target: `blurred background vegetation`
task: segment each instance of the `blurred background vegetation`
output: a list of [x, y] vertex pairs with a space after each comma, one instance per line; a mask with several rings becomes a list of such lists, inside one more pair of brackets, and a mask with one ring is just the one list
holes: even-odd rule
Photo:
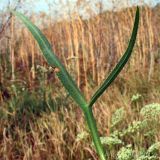
[[[24, 26], [11, 15], [8, 13], [7, 8], [14, 8], [25, 13], [36, 24], [40, 27], [51, 43], [54, 51], [61, 60], [71, 74], [81, 90], [88, 99], [109, 73], [124, 52], [129, 40], [134, 20], [135, 6], [129, 0], [121, 1], [115, 0], [108, 4], [109, 1], [87, 1], [83, 0], [71, 1], [45, 1], [37, 8], [38, 2], [29, 0], [23, 1], [19, 0], [17, 1], [5, 2], [4, 7], [0, 7], [0, 159], [5, 160], [76, 160], [98, 160], [89, 136], [87, 127], [78, 108], [64, 89], [58, 80], [54, 73], [54, 69], [50, 68], [44, 60], [34, 39]], [[97, 122], [103, 145], [111, 160], [158, 160], [160, 156], [160, 137], [159, 133], [160, 129], [160, 43], [160, 4], [154, 5], [146, 4], [142, 1], [139, 3], [141, 11], [141, 17], [137, 41], [130, 61], [114, 83], [95, 105], [94, 112]], [[45, 5], [47, 5], [47, 11]]]

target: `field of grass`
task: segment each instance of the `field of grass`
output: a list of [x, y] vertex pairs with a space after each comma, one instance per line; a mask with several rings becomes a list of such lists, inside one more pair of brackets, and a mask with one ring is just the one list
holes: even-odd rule
[[[4, 34], [0, 41], [0, 143], [0, 160], [93, 160], [98, 160], [96, 152], [85, 121], [80, 110], [62, 86], [55, 74], [53, 69], [49, 67], [42, 57], [35, 41], [25, 27], [20, 25], [20, 23], [12, 16], [10, 25]], [[94, 113], [101, 139], [106, 152], [109, 156], [109, 160], [158, 160], [160, 156], [160, 54], [160, 24], [159, 7], [152, 9], [145, 7], [141, 7], [141, 17], [137, 41], [131, 58], [129, 62], [112, 85], [98, 101], [94, 106]], [[77, 83], [84, 95], [89, 99], [98, 86], [102, 81], [110, 72], [126, 48], [134, 21], [135, 8], [127, 8], [122, 11], [116, 12], [108, 12], [95, 16], [88, 20], [84, 20], [80, 17], [75, 19], [75, 15], [71, 15], [71, 21], [53, 22], [45, 15], [40, 15], [41, 23], [40, 27], [51, 43], [56, 54], [62, 61]], [[39, 25], [36, 21], [37, 17], [33, 15], [30, 19]]]

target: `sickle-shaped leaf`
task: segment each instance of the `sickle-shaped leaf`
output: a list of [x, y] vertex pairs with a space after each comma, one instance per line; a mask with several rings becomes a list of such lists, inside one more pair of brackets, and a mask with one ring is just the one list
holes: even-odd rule
[[110, 85], [115, 79], [123, 68], [125, 64], [126, 64], [128, 60], [131, 55], [136, 39], [137, 35], [138, 28], [139, 22], [139, 9], [137, 6], [137, 9], [135, 19], [134, 25], [130, 41], [127, 49], [123, 56], [122, 56], [120, 60], [113, 70], [108, 77], [102, 84], [100, 87], [95, 93], [91, 99], [90, 103], [89, 104], [90, 108], [96, 101]]
[[87, 103], [84, 97], [73, 80], [70, 75], [57, 57], [53, 52], [50, 44], [46, 38], [43, 34], [39, 29], [39, 28], [34, 25], [27, 17], [20, 13], [15, 11], [10, 11], [15, 15], [22, 21], [32, 34], [33, 36], [36, 40], [43, 54], [43, 55], [49, 64], [50, 65], [57, 68], [57, 72], [56, 73], [58, 77], [64, 86], [71, 96], [82, 109], [87, 106]]

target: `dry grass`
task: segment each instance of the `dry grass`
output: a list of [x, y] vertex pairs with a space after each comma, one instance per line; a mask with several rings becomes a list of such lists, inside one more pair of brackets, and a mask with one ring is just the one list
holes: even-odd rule
[[[4, 89], [1, 89], [1, 99], [0, 103], [3, 116], [0, 121], [0, 159], [5, 160], [52, 160], [70, 160], [97, 159], [95, 151], [91, 145], [91, 140], [88, 136], [84, 139], [76, 142], [77, 134], [87, 130], [85, 123], [77, 108], [70, 99], [68, 99], [66, 94], [52, 72], [47, 74], [40, 73], [36, 67], [38, 65], [47, 66], [39, 52], [37, 45], [26, 29], [22, 27], [18, 27], [18, 24], [13, 18], [10, 29], [6, 35], [11, 33], [11, 37], [1, 39], [0, 56], [0, 81], [2, 82]], [[116, 12], [107, 12], [100, 15], [96, 16], [89, 20], [83, 20], [79, 16], [75, 21], [75, 15], [72, 15], [70, 22], [66, 21], [55, 23], [50, 21], [46, 24], [45, 17], [40, 17], [45, 23], [42, 27], [45, 34], [53, 45], [54, 51], [63, 62], [68, 69], [87, 98], [91, 95], [96, 88], [111, 70], [125, 50], [131, 30], [134, 18], [135, 8], [129, 8], [122, 11]], [[109, 136], [111, 133], [111, 118], [114, 111], [121, 107], [123, 107], [127, 113], [126, 119], [118, 129], [126, 128], [128, 124], [135, 120], [141, 119], [138, 114], [141, 108], [146, 104], [155, 102], [160, 103], [160, 70], [160, 54], [159, 50], [160, 46], [160, 41], [158, 33], [160, 33], [158, 12], [159, 8], [152, 10], [146, 6], [141, 9], [141, 20], [137, 42], [132, 58], [127, 66], [115, 82], [115, 84], [109, 88], [111, 90], [106, 92], [94, 107], [94, 112], [98, 125], [101, 136]], [[49, 94], [52, 99], [60, 98], [56, 105], [60, 106], [56, 112], [45, 111], [35, 114], [31, 112], [27, 112], [25, 109], [17, 115], [18, 111], [17, 106], [21, 106], [25, 108], [31, 106], [30, 103], [20, 104], [20, 101], [25, 101], [22, 88], [37, 98], [37, 99], [43, 107], [42, 98], [45, 102], [49, 102]], [[136, 137], [128, 136], [124, 138], [125, 144], [132, 143], [136, 149], [142, 146], [147, 148], [152, 143], [159, 141], [160, 138], [158, 134], [154, 134], [154, 140], [146, 140], [143, 134], [137, 133]], [[141, 94], [143, 98], [135, 104], [131, 102], [131, 96], [137, 93]], [[11, 99], [5, 100], [3, 95], [5, 89], [11, 94]], [[111, 159], [115, 159], [114, 155], [118, 152], [119, 146], [111, 151]], [[36, 22], [36, 17], [32, 16], [32, 19]]]

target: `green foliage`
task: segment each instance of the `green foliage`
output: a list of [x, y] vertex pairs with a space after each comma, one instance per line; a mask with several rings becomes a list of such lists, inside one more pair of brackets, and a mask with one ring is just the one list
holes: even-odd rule
[[141, 110], [140, 113], [145, 119], [150, 120], [156, 119], [160, 117], [160, 104], [158, 103], [152, 103], [154, 104], [149, 104], [144, 106]]
[[137, 160], [158, 160], [158, 157], [156, 156], [149, 156], [143, 155], [139, 157], [138, 156]]
[[157, 154], [158, 150], [159, 152], [160, 146], [160, 142], [158, 142], [150, 146], [148, 150], [147, 149], [147, 154]]
[[[152, 104], [146, 105], [141, 109], [140, 113], [143, 117], [143, 119], [141, 120], [134, 120], [130, 123], [125, 128], [120, 130], [119, 132], [118, 128], [116, 131], [116, 125], [114, 125], [115, 127], [114, 132], [111, 133], [111, 136], [114, 137], [118, 137], [119, 140], [121, 140], [121, 144], [123, 147], [117, 152], [117, 160], [158, 160], [160, 147], [160, 143], [154, 143], [153, 145], [155, 135], [159, 133], [158, 130], [159, 119], [156, 117], [159, 117], [159, 109], [160, 105], [158, 103], [154, 103]], [[148, 138], [147, 143], [149, 144], [153, 144], [147, 149], [143, 149], [143, 151], [138, 151], [138, 152], [131, 147], [131, 145], [130, 145], [126, 147], [123, 146], [126, 143], [122, 140], [127, 138], [131, 138], [135, 139], [137, 134], [138, 140], [139, 142], [142, 137], [143, 140], [147, 139], [144, 137], [147, 137]], [[115, 111], [115, 112], [112, 116], [112, 124], [117, 124], [117, 122], [122, 121], [120, 122], [125, 121], [123, 118], [123, 113], [125, 113], [125, 110], [121, 108]], [[142, 145], [141, 147], [139, 143], [139, 148], [140, 148], [144, 147]], [[140, 137], [138, 136], [139, 135], [140, 135], [142, 136]], [[152, 139], [149, 138], [153, 137], [152, 138]]]
[[117, 154], [117, 158], [115, 159], [120, 160], [156, 160], [160, 159], [157, 157], [159, 157], [158, 153], [160, 148], [160, 143], [158, 142], [152, 145], [146, 150], [142, 151], [144, 152], [139, 151], [138, 154], [138, 156], [136, 156], [135, 152], [132, 148], [131, 145], [127, 145], [126, 147], [122, 147], [118, 152]]
[[160, 149], [160, 142], [159, 142], [152, 144], [147, 150], [138, 156], [137, 160], [158, 160], [159, 158], [157, 157], [159, 157], [158, 153]]
[[133, 121], [132, 123], [128, 125], [128, 127], [121, 132], [121, 136], [130, 135], [131, 133], [131, 135], [142, 130], [143, 129], [147, 127], [147, 125], [146, 121]]
[[77, 141], [85, 140], [89, 135], [86, 131], [83, 131], [81, 132], [77, 135], [76, 140]]
[[133, 95], [131, 99], [132, 102], [138, 101], [142, 96], [142, 95], [138, 93], [134, 95]]
[[154, 104], [150, 104], [146, 105], [141, 109], [140, 114], [144, 118], [141, 120], [134, 120], [130, 123], [128, 123], [127, 127], [126, 127], [120, 131], [115, 129], [117, 126], [116, 125], [123, 122], [125, 118], [124, 113], [125, 115], [125, 110], [121, 108], [115, 111], [116, 112], [112, 115], [111, 124], [111, 128], [114, 127], [115, 127], [114, 132], [111, 133], [112, 135], [122, 137], [129, 135], [133, 135], [134, 133], [143, 132], [144, 136], [149, 137], [153, 137], [158, 130], [155, 129], [158, 128], [159, 123], [160, 111], [160, 104], [156, 103], [152, 103]]
[[36, 67], [40, 72], [44, 73], [48, 72], [47, 68], [46, 68], [43, 66], [37, 65]]
[[54, 111], [54, 112], [60, 109], [60, 107], [67, 107], [68, 103], [68, 102], [65, 97], [57, 96], [53, 98], [50, 93], [49, 90], [49, 88], [43, 88], [43, 86], [42, 86], [35, 90], [30, 91], [27, 87], [21, 84], [12, 84], [10, 88], [10, 94], [12, 94], [12, 95], [11, 99], [2, 104], [4, 105], [1, 109], [0, 107], [0, 112], [4, 113], [1, 115], [7, 115], [5, 116], [14, 115], [14, 119], [20, 119], [25, 116], [23, 115], [25, 114], [27, 120], [29, 120], [33, 115], [36, 117], [40, 115], [44, 112], [49, 112]]
[[113, 127], [117, 125], [123, 121], [125, 117], [125, 112], [124, 108], [119, 108], [119, 110], [118, 108], [112, 116], [111, 121], [111, 127]]
[[134, 158], [134, 152], [129, 144], [128, 146], [124, 147], [123, 146], [117, 154], [117, 160], [133, 160]]
[[108, 148], [112, 148], [114, 146], [122, 144], [122, 139], [121, 141], [118, 137], [114, 136], [116, 137], [111, 136], [109, 137], [100, 137], [100, 138], [102, 145], [106, 146], [107, 145], [110, 147]]

